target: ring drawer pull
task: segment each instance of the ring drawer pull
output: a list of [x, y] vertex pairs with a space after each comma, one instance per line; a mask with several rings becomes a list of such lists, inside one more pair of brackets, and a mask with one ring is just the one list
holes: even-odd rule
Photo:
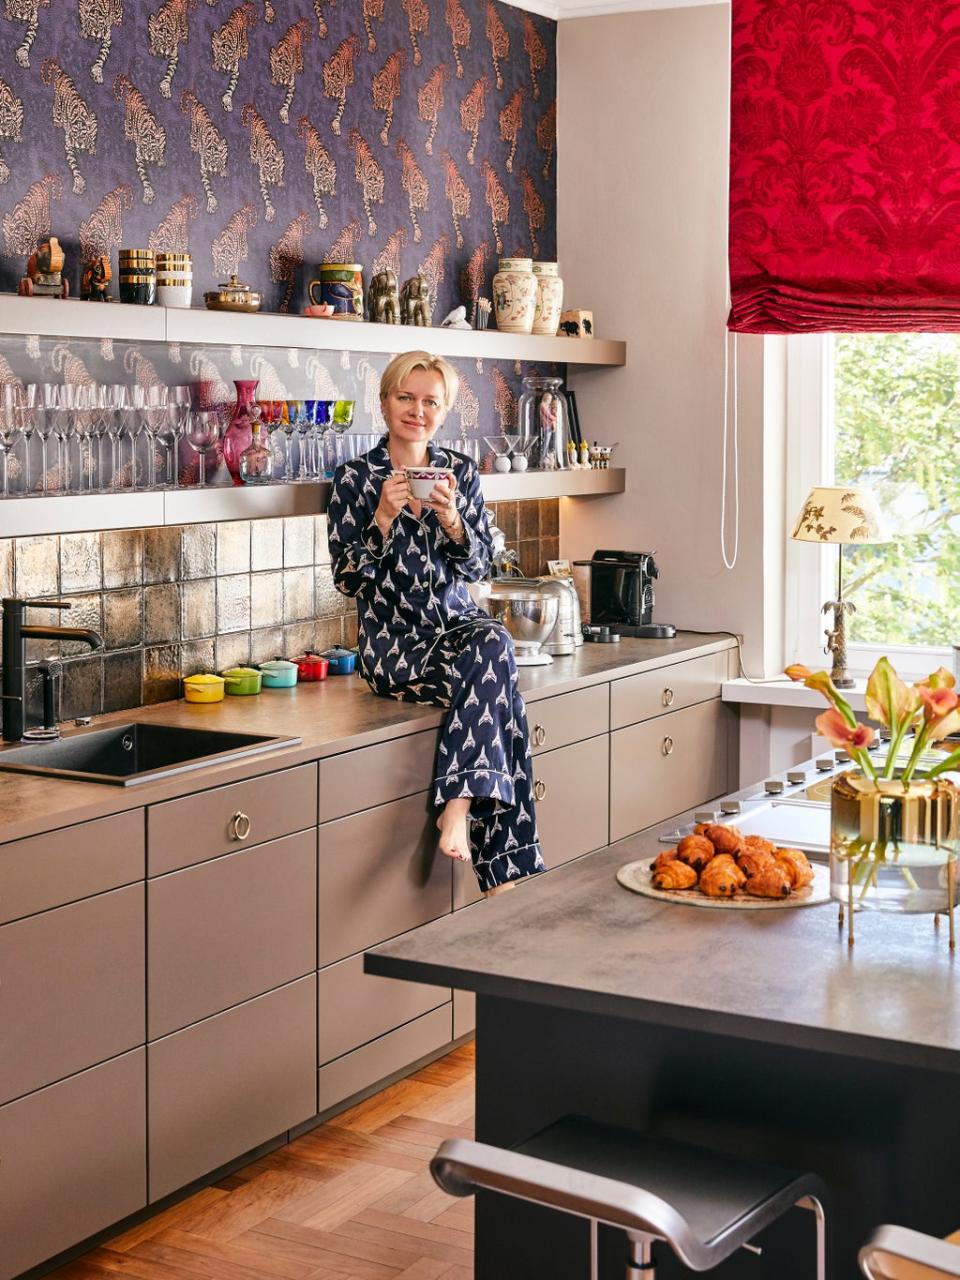
[[546, 737], [546, 729], [541, 724], [535, 724], [533, 732], [533, 741], [535, 746], [541, 746], [545, 743]]
[[663, 689], [662, 698], [662, 703], [666, 708], [672, 705], [675, 699], [675, 694], [673, 689], [667, 687]]
[[661, 746], [662, 753], [664, 756], [668, 756], [672, 754], [674, 747], [674, 740], [670, 735], [664, 737]]
[[533, 792], [534, 796], [537, 801], [543, 800], [546, 794], [547, 790], [546, 784], [538, 778], [534, 783]]
[[244, 840], [249, 836], [251, 828], [251, 822], [249, 816], [241, 811], [237, 811], [233, 816], [230, 826], [232, 838], [238, 841]]

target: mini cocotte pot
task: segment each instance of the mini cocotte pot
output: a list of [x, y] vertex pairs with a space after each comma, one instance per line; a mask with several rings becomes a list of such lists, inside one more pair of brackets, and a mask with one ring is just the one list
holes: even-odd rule
[[235, 696], [243, 696], [260, 694], [262, 676], [259, 670], [248, 667], [235, 667], [223, 671], [226, 693]]
[[339, 646], [334, 646], [320, 655], [329, 662], [329, 675], [341, 675], [352, 674], [355, 670], [357, 656], [355, 651], [345, 649]]
[[184, 678], [183, 683], [185, 701], [199, 703], [211, 703], [223, 701], [225, 681], [223, 677], [212, 673], [198, 673]]
[[298, 664], [282, 659], [273, 659], [259, 665], [259, 669], [262, 674], [262, 682], [263, 688], [288, 688], [293, 687], [297, 684], [298, 674]]
[[328, 659], [312, 653], [306, 653], [296, 659], [300, 682], [313, 682], [325, 680], [328, 674], [329, 666]]

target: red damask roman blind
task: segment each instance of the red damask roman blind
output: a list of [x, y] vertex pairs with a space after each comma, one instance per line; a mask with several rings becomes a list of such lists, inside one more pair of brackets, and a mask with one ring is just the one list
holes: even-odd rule
[[960, 330], [960, 0], [733, 0], [730, 213], [731, 330], [756, 333], [774, 332]]

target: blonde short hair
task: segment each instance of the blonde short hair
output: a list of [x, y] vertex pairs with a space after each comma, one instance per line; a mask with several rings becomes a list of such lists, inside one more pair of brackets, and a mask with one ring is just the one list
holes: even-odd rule
[[409, 375], [417, 369], [421, 369], [438, 374], [443, 382], [445, 407], [447, 411], [453, 408], [459, 390], [459, 375], [454, 367], [442, 356], [434, 355], [422, 350], [418, 350], [401, 354], [393, 358], [383, 371], [380, 384], [381, 401], [402, 384]]

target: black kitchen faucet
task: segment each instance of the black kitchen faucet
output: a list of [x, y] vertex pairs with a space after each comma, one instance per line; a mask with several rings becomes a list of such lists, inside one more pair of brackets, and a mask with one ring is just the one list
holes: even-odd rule
[[4, 740], [17, 742], [22, 739], [25, 725], [25, 640], [30, 639], [50, 639], [85, 642], [92, 650], [102, 647], [103, 641], [98, 633], [90, 629], [28, 624], [24, 623], [24, 610], [29, 607], [64, 610], [72, 607], [69, 601], [47, 600], [28, 600], [12, 597], [2, 599], [2, 711], [2, 736]]

